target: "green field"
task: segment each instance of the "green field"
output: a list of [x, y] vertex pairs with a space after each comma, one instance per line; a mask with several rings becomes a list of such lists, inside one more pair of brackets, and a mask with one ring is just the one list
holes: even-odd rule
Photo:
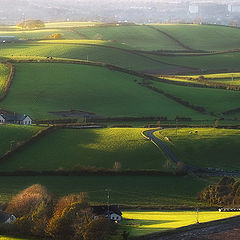
[[12, 237], [0, 235], [0, 240], [33, 240], [29, 238], [28, 239], [26, 238], [24, 238]]
[[[151, 56], [151, 58], [168, 63], [175, 64], [187, 67], [190, 67], [198, 69], [198, 71], [203, 71], [204, 75], [206, 71], [209, 72], [227, 72], [238, 71], [240, 70], [239, 65], [240, 57], [240, 53], [238, 52], [232, 52], [230, 53], [219, 54], [213, 55], [197, 56], [161, 56], [151, 55], [147, 54], [147, 56]], [[185, 71], [186, 74], [189, 71]]]
[[142, 206], [155, 207], [166, 206], [169, 208], [176, 206], [194, 207], [195, 206], [206, 206], [206, 203], [199, 203], [196, 198], [196, 194], [214, 181], [210, 179], [205, 179], [190, 177], [158, 176], [102, 176], [60, 177], [49, 177], [45, 176], [43, 177], [0, 177], [0, 201], [7, 201], [14, 195], [25, 188], [33, 184], [42, 184], [51, 192], [55, 193], [59, 196], [73, 193], [88, 192], [90, 202], [98, 204], [106, 204], [107, 198], [106, 188], [111, 190], [110, 204], [118, 204], [128, 206]]
[[82, 37], [78, 34], [73, 32], [69, 29], [56, 29], [52, 28], [54, 29], [49, 29], [31, 30], [23, 30], [25, 31], [20, 30], [8, 31], [0, 31], [0, 36], [14, 36], [18, 37], [19, 40], [31, 40], [44, 39], [48, 39], [50, 35], [54, 34], [55, 33], [59, 33], [63, 34], [63, 38], [66, 39], [78, 39]]
[[99, 168], [104, 168], [113, 169], [114, 163], [118, 161], [121, 165], [120, 170], [133, 169], [155, 169], [168, 171], [164, 157], [158, 149], [149, 141], [144, 138], [140, 133], [145, 129], [137, 128], [122, 128], [115, 128], [111, 129], [87, 130], [65, 129], [56, 131], [42, 138], [21, 152], [1, 164], [0, 165], [0, 171], [13, 171], [19, 169], [23, 169], [39, 171], [44, 170], [55, 170], [59, 168], [72, 169], [76, 166], [83, 167], [91, 166]]
[[[124, 220], [123, 224], [128, 227], [129, 231], [132, 236], [138, 236], [158, 232], [175, 229], [181, 227], [190, 225], [195, 224], [197, 219], [197, 215], [196, 211], [159, 211], [161, 212], [153, 211], [152, 212], [146, 211], [126, 211], [128, 212], [123, 212], [123, 216]], [[199, 221], [200, 223], [212, 221], [240, 215], [240, 212], [220, 212], [216, 211], [199, 211]]]
[[[138, 55], [134, 53], [124, 51], [120, 49], [114, 48], [109, 48], [105, 46], [106, 42], [98, 40], [88, 40], [56, 41], [52, 40], [44, 43], [37, 42], [33, 43], [20, 43], [4, 45], [0, 49], [0, 57], [7, 59], [14, 59], [18, 58], [27, 59], [36, 59], [36, 62], [39, 57], [69, 58], [74, 59], [87, 60], [92, 61], [106, 63], [119, 66], [125, 68], [140, 71], [152, 71], [156, 69], [172, 69], [173, 66], [159, 62], [155, 60], [152, 60], [147, 57], [143, 55]], [[97, 46], [92, 44], [97, 44]]]
[[69, 28], [86, 27], [90, 27], [102, 24], [101, 22], [80, 22], [74, 21], [76, 22], [53, 22], [45, 23], [45, 28]]
[[125, 45], [133, 49], [150, 51], [153, 50], [179, 50], [183, 49], [183, 48], [170, 39], [164, 35], [146, 26], [139, 25], [137, 26], [127, 26], [101, 27], [83, 28], [77, 29], [80, 33], [85, 35], [92, 39], [112, 40]]
[[143, 81], [135, 76], [119, 72], [109, 70], [101, 67], [97, 67], [75, 64], [43, 63], [33, 63], [29, 64], [16, 64], [16, 74], [8, 95], [0, 105], [3, 108], [18, 112], [24, 112], [31, 115], [34, 119], [57, 118], [48, 112], [76, 109], [95, 113], [101, 116], [166, 116], [173, 119], [176, 115], [192, 116], [201, 120], [204, 116], [159, 94], [140, 86], [137, 82]]
[[219, 73], [215, 74], [211, 74], [193, 75], [155, 75], [160, 78], [162, 77], [169, 80], [183, 82], [195, 83], [202, 84], [206, 84], [206, 83], [198, 81], [199, 80], [203, 80], [212, 81], [209, 83], [207, 83], [207, 85], [211, 85], [211, 83], [223, 83], [229, 85], [236, 85], [236, 86], [240, 85], [240, 73]]
[[0, 62], [0, 95], [1, 95], [3, 88], [7, 80], [9, 73], [9, 69], [7, 65], [5, 64], [1, 64]]
[[154, 82], [153, 85], [158, 88], [164, 90], [164, 91], [191, 103], [195, 105], [204, 107], [208, 112], [212, 112], [218, 114], [218, 116], [222, 116], [221, 113], [231, 109], [239, 108], [239, 103], [240, 91], [233, 91], [220, 89], [206, 88], [202, 88], [183, 86], [158, 82]]
[[194, 49], [205, 50], [226, 50], [231, 49], [240, 48], [240, 32], [239, 28], [226, 27], [222, 26], [206, 25], [197, 25], [185, 24], [187, 25], [179, 24], [171, 25], [165, 24], [160, 25], [152, 25], [156, 28], [165, 32], [169, 34], [186, 45]]
[[12, 149], [20, 143], [30, 138], [40, 130], [44, 128], [40, 127], [31, 126], [15, 125], [0, 125], [0, 143], [1, 141], [0, 148], [0, 156], [1, 156], [5, 153], [11, 149]]
[[[176, 134], [176, 129], [162, 130], [154, 134], [165, 142], [164, 137], [167, 137], [171, 140], [166, 142], [169, 146], [178, 157], [182, 161], [188, 164], [198, 167], [203, 167], [218, 168], [230, 170], [239, 170], [240, 168], [239, 158], [240, 150], [238, 146], [240, 139], [240, 131], [238, 130], [207, 128], [186, 128], [182, 129], [178, 129]], [[197, 135], [194, 131], [198, 131]]]

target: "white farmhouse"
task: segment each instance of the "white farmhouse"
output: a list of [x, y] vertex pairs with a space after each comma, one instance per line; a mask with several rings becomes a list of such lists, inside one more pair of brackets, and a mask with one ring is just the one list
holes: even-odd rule
[[2, 124], [6, 122], [5, 118], [4, 118], [3, 114], [0, 114], [0, 124]]
[[25, 114], [24, 115], [14, 114], [1, 114], [0, 121], [0, 123], [16, 124], [25, 125], [32, 125], [33, 120], [32, 120], [30, 116]]
[[109, 206], [103, 205], [105, 206], [92, 206], [93, 213], [94, 213], [96, 219], [99, 216], [104, 216], [109, 219], [113, 221], [118, 222], [122, 221], [122, 213], [118, 207], [114, 205]]
[[16, 217], [12, 214], [7, 213], [2, 211], [0, 211], [0, 224], [9, 224], [15, 221], [16, 219]]

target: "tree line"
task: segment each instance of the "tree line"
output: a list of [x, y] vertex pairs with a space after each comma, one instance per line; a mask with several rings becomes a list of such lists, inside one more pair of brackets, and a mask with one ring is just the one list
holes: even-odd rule
[[2, 210], [12, 214], [17, 217], [16, 221], [10, 224], [4, 224], [0, 225], [0, 234], [6, 234], [20, 236], [24, 236], [53, 239], [103, 240], [122, 239], [117, 237], [117, 224], [107, 218], [100, 216], [96, 218], [87, 200], [87, 194], [85, 193], [73, 194], [59, 198], [48, 192], [46, 188], [39, 184], [35, 184], [27, 188], [12, 198], [12, 199], [8, 204], [2, 205]]

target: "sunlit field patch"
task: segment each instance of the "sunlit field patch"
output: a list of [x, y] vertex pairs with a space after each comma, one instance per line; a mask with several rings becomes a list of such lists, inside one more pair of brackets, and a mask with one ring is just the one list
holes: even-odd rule
[[[148, 234], [151, 233], [169, 230], [197, 223], [197, 211], [163, 211], [159, 212], [137, 211], [127, 211], [123, 213], [124, 224], [129, 227], [130, 233], [135, 236]], [[200, 223], [212, 221], [226, 218], [240, 215], [240, 212], [220, 212], [216, 211], [200, 211], [198, 215], [198, 219]]]

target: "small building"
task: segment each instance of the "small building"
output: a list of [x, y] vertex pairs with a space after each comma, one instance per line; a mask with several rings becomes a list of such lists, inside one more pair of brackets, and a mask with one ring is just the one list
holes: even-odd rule
[[14, 36], [0, 36], [0, 43], [11, 43], [19, 41], [18, 40], [18, 38]]
[[95, 218], [99, 216], [106, 216], [104, 217], [108, 218], [113, 221], [118, 222], [122, 221], [122, 213], [118, 207], [114, 205], [110, 205], [112, 206], [94, 206], [92, 207], [93, 213], [95, 216]]
[[15, 221], [16, 219], [16, 217], [12, 214], [10, 214], [6, 212], [0, 211], [0, 224], [9, 224]]
[[6, 122], [6, 120], [3, 115], [4, 114], [0, 114], [0, 124], [2, 124]]
[[25, 114], [24, 115], [16, 114], [1, 114], [0, 117], [1, 115], [0, 119], [0, 123], [16, 124], [23, 125], [32, 125], [33, 120], [32, 120], [30, 116]]

